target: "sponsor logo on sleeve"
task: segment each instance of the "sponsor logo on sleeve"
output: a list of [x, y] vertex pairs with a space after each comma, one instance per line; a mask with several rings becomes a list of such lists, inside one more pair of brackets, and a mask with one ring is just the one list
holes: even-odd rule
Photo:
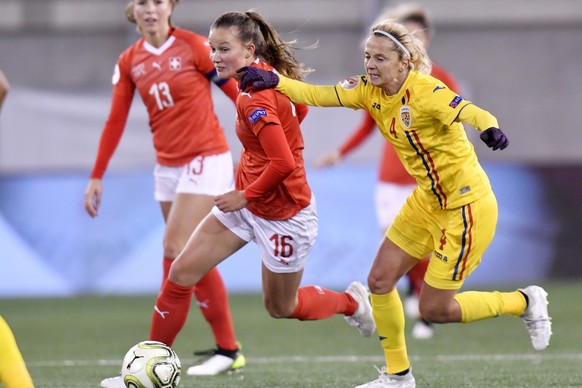
[[267, 115], [265, 109], [256, 109], [255, 111], [248, 116], [248, 121], [252, 124], [256, 123], [259, 119], [261, 117], [266, 117]]
[[449, 105], [450, 107], [455, 108], [459, 105], [458, 104], [464, 99], [460, 96], [455, 96], [454, 98]]
[[353, 76], [354, 77], [350, 77], [340, 82], [340, 85], [343, 89], [347, 90], [354, 89], [358, 84], [360, 80], [359, 77]]

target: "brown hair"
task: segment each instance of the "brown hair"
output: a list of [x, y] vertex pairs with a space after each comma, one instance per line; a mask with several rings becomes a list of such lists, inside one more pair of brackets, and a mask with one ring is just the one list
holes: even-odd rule
[[253, 43], [256, 48], [256, 55], [263, 59], [277, 70], [281, 74], [290, 78], [300, 80], [312, 70], [305, 69], [301, 63], [296, 59], [292, 52], [293, 49], [298, 49], [294, 45], [296, 41], [285, 42], [279, 36], [276, 30], [261, 15], [251, 10], [246, 12], [239, 12], [237, 11], [227, 12], [217, 18], [212, 25], [211, 29], [236, 27], [238, 30], [238, 37], [241, 42], [246, 43]]

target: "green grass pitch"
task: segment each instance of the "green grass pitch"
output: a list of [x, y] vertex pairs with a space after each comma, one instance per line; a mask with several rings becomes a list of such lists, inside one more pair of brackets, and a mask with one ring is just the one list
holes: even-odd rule
[[[579, 304], [582, 297], [582, 285], [563, 283], [542, 284], [548, 290], [554, 335], [548, 349], [539, 353], [532, 348], [526, 329], [520, 319], [504, 317], [466, 325], [454, 324], [437, 326], [435, 339], [421, 341], [408, 338], [409, 353], [418, 387], [582, 387], [582, 309]], [[124, 297], [107, 297], [87, 296], [58, 299], [0, 299], [0, 312], [11, 326], [37, 388], [46, 387], [98, 387], [102, 378], [116, 375], [120, 369], [121, 358], [132, 345], [147, 338], [155, 295]], [[237, 375], [200, 378], [182, 376], [181, 387], [314, 387], [351, 387], [375, 379], [377, 374], [373, 366], [383, 366], [382, 352], [376, 337], [363, 338], [339, 316], [319, 322], [304, 322], [271, 319], [264, 309], [259, 295], [233, 294], [230, 298], [237, 334], [248, 362], [244, 372]], [[213, 341], [209, 329], [195, 305], [187, 323], [173, 347], [181, 358], [184, 370], [194, 362], [193, 351], [213, 347]]]

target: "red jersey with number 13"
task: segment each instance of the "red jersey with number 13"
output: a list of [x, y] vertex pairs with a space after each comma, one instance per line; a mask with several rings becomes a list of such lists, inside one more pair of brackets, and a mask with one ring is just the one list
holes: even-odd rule
[[[168, 166], [182, 166], [198, 155], [211, 155], [227, 152], [229, 148], [222, 128], [214, 112], [209, 75], [215, 70], [209, 58], [210, 50], [206, 38], [186, 30], [174, 29], [165, 43], [157, 49], [142, 38], [122, 53], [117, 63], [113, 78], [114, 88], [113, 92], [114, 100], [119, 106], [113, 106], [112, 110], [123, 110], [127, 112], [115, 112], [125, 119], [136, 87], [146, 107], [158, 163]], [[113, 126], [112, 130], [123, 132], [124, 120], [111, 120], [111, 114], [106, 126]], [[107, 156], [97, 161], [95, 170], [104, 170], [108, 160]]]

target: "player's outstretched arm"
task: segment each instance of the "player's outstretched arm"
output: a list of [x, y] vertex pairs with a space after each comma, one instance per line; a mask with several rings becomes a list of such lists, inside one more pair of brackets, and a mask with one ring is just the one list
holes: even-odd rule
[[457, 119], [457, 121], [465, 122], [477, 129], [481, 131], [480, 138], [487, 146], [493, 150], [502, 150], [508, 147], [509, 141], [507, 137], [499, 127], [496, 117], [487, 111], [482, 109], [471, 103], [469, 103], [463, 107]]
[[494, 127], [491, 127], [481, 133], [480, 136], [481, 140], [490, 148], [495, 151], [496, 150], [501, 150], [505, 149], [509, 145], [509, 141], [505, 134], [498, 128]]
[[272, 88], [276, 87], [279, 83], [280, 79], [278, 75], [274, 72], [262, 69], [257, 67], [247, 66], [236, 71], [241, 74], [240, 87], [241, 91], [246, 91], [247, 88], [258, 90]]
[[241, 90], [254, 89], [262, 89], [273, 88], [289, 97], [293, 102], [311, 106], [332, 107], [347, 106], [339, 100], [338, 95], [334, 86], [320, 86], [307, 83], [286, 77], [275, 72], [249, 66], [240, 69], [236, 71], [241, 74], [240, 86]]

